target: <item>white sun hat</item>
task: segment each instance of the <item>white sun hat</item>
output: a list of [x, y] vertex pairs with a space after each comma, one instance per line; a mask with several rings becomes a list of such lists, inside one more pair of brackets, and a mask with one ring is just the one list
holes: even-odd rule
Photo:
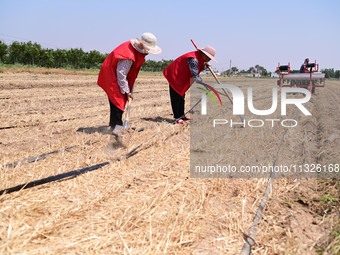
[[214, 57], [216, 52], [214, 48], [211, 46], [210, 45], [206, 46], [206, 47], [202, 49], [198, 49], [202, 52], [208, 57], [212, 60], [216, 61], [217, 62], [216, 58]]
[[[156, 37], [152, 33], [146, 32], [142, 34], [140, 38], [130, 39], [132, 40], [130, 40], [133, 47], [140, 52], [145, 53], [158, 54], [162, 52], [161, 48], [158, 46], [157, 45], [157, 41]], [[141, 43], [143, 44], [145, 49], [143, 49], [139, 48], [139, 44]]]

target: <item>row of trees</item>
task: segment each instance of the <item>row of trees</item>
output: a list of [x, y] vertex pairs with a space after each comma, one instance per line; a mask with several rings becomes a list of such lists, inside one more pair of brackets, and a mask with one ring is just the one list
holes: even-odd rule
[[[340, 77], [340, 70], [334, 70], [333, 68], [331, 69], [322, 69], [321, 72], [324, 73], [325, 73], [325, 78], [334, 78], [339, 79]], [[291, 73], [298, 73], [301, 71], [299, 70], [290, 70]]]
[[141, 69], [142, 71], [153, 72], [160, 72], [164, 70], [172, 61], [173, 60], [163, 60], [161, 61], [147, 60], [143, 65]]
[[[85, 52], [80, 48], [73, 48], [69, 50], [61, 49], [55, 49], [57, 50], [42, 48], [39, 43], [25, 42], [18, 42], [16, 41], [7, 46], [4, 42], [0, 41], [0, 63], [5, 64], [15, 64], [30, 65], [51, 68], [61, 68], [84, 69], [93, 69], [91, 68], [99, 69], [107, 55], [95, 50], [89, 52]], [[263, 67], [259, 65], [255, 65], [247, 70], [240, 70], [236, 67], [231, 68], [222, 73], [224, 75], [228, 75], [247, 74], [253, 75], [258, 74], [261, 76], [271, 76], [271, 72], [269, 72]], [[171, 60], [163, 60], [159, 61], [147, 60], [142, 67], [141, 71], [158, 72], [164, 70], [167, 65], [173, 61]], [[325, 74], [325, 78], [340, 78], [340, 70], [329, 69], [320, 70]]]
[[16, 41], [9, 45], [6, 45], [4, 42], [0, 41], [0, 63], [9, 64], [17, 64], [38, 66], [52, 68], [71, 68], [75, 69], [94, 68], [99, 68], [106, 56], [105, 54], [102, 54], [98, 51], [94, 50], [89, 52], [85, 52], [80, 48], [73, 48], [69, 50], [61, 49], [54, 50], [42, 48], [40, 44], [36, 43], [28, 42], [18, 42]]
[[265, 77], [267, 76], [271, 76], [271, 72], [269, 72], [263, 67], [259, 65], [255, 65], [254, 67], [251, 67], [247, 70], [240, 70], [236, 67], [231, 67], [231, 68], [227, 70], [222, 73], [224, 75], [229, 75], [227, 76], [234, 75], [253, 75], [258, 74]]
[[334, 70], [333, 68], [331, 69], [325, 69], [321, 71], [324, 73], [325, 73], [325, 77], [328, 78], [334, 78], [339, 79], [340, 77], [340, 70]]
[[[30, 42], [18, 42], [16, 41], [7, 46], [4, 42], [0, 41], [0, 63], [5, 64], [17, 64], [37, 66], [51, 68], [61, 68], [84, 69], [88, 69], [95, 68], [99, 69], [107, 55], [95, 50], [89, 52], [85, 52], [80, 48], [73, 48], [69, 50], [61, 49], [57, 49], [55, 50], [42, 48], [40, 44]], [[140, 70], [152, 72], [160, 72], [173, 60], [165, 60], [159, 61], [147, 60]]]
[[[222, 73], [224, 75], [229, 75], [227, 76], [234, 75], [251, 75], [258, 74], [263, 77], [267, 76], [271, 76], [272, 73], [267, 71], [266, 69], [261, 66], [257, 65], [255, 67], [251, 67], [247, 70], [240, 70], [236, 67], [233, 67], [229, 69]], [[335, 70], [332, 68], [330, 69], [322, 69], [321, 72], [324, 73], [325, 73], [325, 78], [334, 78], [339, 79], [340, 77], [340, 70]], [[301, 71], [297, 70], [292, 70], [289, 72], [294, 73], [298, 73]]]

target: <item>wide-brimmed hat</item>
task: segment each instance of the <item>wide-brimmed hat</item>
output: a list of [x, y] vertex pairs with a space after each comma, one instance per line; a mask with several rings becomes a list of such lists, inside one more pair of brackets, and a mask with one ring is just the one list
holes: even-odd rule
[[[130, 39], [132, 40], [130, 40], [133, 47], [140, 52], [145, 53], [158, 54], [162, 52], [161, 48], [158, 46], [157, 45], [157, 41], [156, 37], [152, 33], [146, 32], [142, 34], [140, 38]], [[143, 44], [145, 49], [141, 49], [139, 46], [141, 42]]]
[[207, 47], [206, 45], [206, 47], [202, 49], [198, 49], [202, 52], [208, 57], [212, 60], [213, 60], [217, 62], [216, 58], [214, 57], [216, 52], [214, 48], [213, 47], [208, 45]]

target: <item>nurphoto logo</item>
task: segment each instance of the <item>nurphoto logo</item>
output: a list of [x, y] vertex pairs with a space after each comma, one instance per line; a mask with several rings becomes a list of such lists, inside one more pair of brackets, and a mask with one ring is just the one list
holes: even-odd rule
[[[283, 87], [281, 93], [280, 103], [281, 109], [281, 116], [287, 116], [287, 105], [294, 105], [306, 116], [310, 116], [311, 114], [303, 104], [308, 102], [311, 98], [311, 92], [305, 88], [289, 87]], [[222, 119], [213, 119], [213, 127], [220, 125], [231, 125], [229, 126], [239, 125], [253, 127], [262, 127], [265, 122], [271, 123], [272, 128], [279, 122], [284, 127], [293, 127], [297, 126], [297, 121], [293, 119], [254, 119], [245, 120], [244, 118], [241, 118], [241, 122], [236, 122], [232, 120]], [[230, 90], [233, 99], [232, 103], [233, 115], [244, 116], [245, 112], [245, 98], [244, 94], [240, 88], [234, 85], [228, 84], [215, 84], [213, 88], [217, 89]], [[247, 106], [249, 111], [253, 114], [259, 116], [267, 116], [274, 113], [277, 109], [278, 105], [278, 91], [277, 87], [273, 86], [272, 91], [272, 106], [268, 109], [262, 110], [254, 108], [253, 99], [253, 89], [248, 86], [247, 93]], [[207, 115], [207, 93], [203, 93], [204, 91], [201, 94], [201, 115]], [[288, 93], [299, 93], [303, 95], [303, 98], [287, 98]]]

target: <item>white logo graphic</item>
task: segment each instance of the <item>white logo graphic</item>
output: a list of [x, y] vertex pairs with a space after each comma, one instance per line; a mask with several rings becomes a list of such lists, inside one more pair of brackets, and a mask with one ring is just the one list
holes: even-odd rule
[[[292, 88], [282, 88], [281, 95], [281, 115], [286, 116], [286, 109], [288, 104], [295, 105], [306, 117], [312, 114], [302, 105], [311, 99], [311, 93], [309, 90], [302, 88]], [[235, 85], [227, 84], [218, 84], [214, 85], [214, 89], [227, 89], [231, 92], [233, 100], [233, 115], [244, 115], [245, 103], [244, 95], [241, 89]], [[247, 103], [249, 111], [254, 114], [260, 116], [269, 115], [275, 112], [277, 108], [278, 102], [278, 88], [273, 86], [272, 91], [272, 104], [270, 108], [266, 110], [259, 110], [254, 108], [253, 101], [253, 91], [250, 86], [247, 91], [248, 97]], [[207, 112], [207, 94], [202, 92], [201, 110], [201, 114], [206, 116]], [[287, 98], [287, 93], [301, 93], [306, 96], [302, 98]]]

